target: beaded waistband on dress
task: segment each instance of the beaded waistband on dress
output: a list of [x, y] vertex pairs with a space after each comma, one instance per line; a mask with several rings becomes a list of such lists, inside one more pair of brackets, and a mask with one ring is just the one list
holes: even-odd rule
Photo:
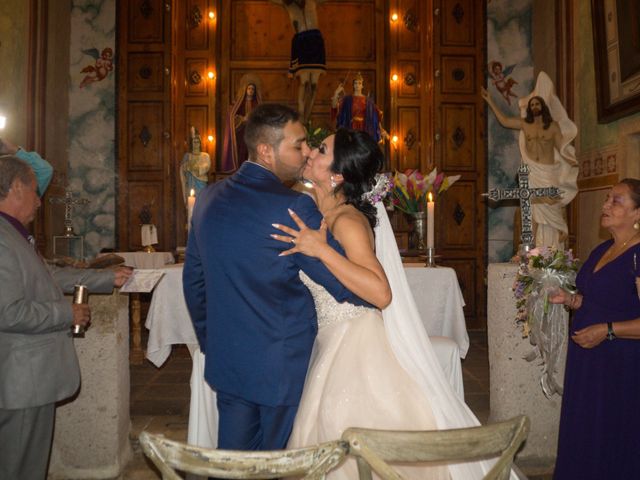
[[304, 272], [300, 271], [299, 275], [302, 281], [310, 291], [313, 297], [317, 314], [318, 328], [322, 328], [334, 324], [362, 315], [375, 309], [363, 306], [358, 306], [345, 302], [341, 303], [336, 300], [326, 289], [309, 278]]

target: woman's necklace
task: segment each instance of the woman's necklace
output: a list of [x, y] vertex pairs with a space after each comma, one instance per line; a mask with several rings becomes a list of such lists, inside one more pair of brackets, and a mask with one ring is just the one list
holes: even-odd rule
[[607, 257], [612, 256], [612, 253], [615, 249], [619, 254], [623, 252], [624, 252], [625, 248], [640, 232], [636, 232], [618, 248], [613, 248], [615, 247], [615, 243], [611, 246], [603, 256], [603, 258]]

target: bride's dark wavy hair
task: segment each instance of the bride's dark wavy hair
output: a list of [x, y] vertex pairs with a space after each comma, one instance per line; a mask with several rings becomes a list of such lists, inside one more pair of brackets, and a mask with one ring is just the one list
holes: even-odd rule
[[342, 192], [346, 198], [346, 203], [352, 205], [365, 215], [373, 229], [377, 222], [375, 206], [367, 201], [362, 199], [362, 195], [375, 185], [375, 175], [384, 167], [384, 156], [377, 143], [366, 132], [344, 129], [339, 129], [335, 135], [333, 156], [334, 160], [331, 168], [332, 172], [342, 175], [344, 180], [335, 190]]

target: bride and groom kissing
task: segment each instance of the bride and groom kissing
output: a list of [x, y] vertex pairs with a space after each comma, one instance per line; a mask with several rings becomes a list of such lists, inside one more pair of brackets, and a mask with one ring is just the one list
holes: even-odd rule
[[[201, 191], [194, 209], [183, 274], [184, 294], [201, 350], [205, 355], [205, 380], [217, 393], [218, 448], [237, 450], [271, 450], [301, 447], [339, 438], [343, 430], [350, 426], [406, 430], [455, 428], [478, 425], [478, 421], [448, 383], [434, 353], [408, 289], [391, 226], [380, 201], [376, 175], [385, 163], [378, 145], [364, 132], [341, 130], [325, 139], [319, 148], [311, 150], [306, 142], [306, 133], [297, 113], [284, 105], [262, 104], [251, 113], [244, 132], [249, 158], [234, 175]], [[492, 465], [486, 461], [444, 466], [407, 468], [402, 475], [438, 479], [479, 479]], [[302, 177], [312, 182], [315, 199], [286, 186]], [[353, 459], [333, 471], [334, 477], [357, 478]]]

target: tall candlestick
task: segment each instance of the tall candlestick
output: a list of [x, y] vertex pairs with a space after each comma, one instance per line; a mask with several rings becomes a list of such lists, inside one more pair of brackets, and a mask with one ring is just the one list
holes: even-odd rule
[[190, 193], [190, 194], [187, 200], [187, 223], [188, 231], [190, 231], [192, 216], [196, 198], [195, 195], [195, 190], [191, 188]]
[[434, 210], [435, 204], [431, 191], [428, 195], [427, 210], [427, 248], [434, 248]]

